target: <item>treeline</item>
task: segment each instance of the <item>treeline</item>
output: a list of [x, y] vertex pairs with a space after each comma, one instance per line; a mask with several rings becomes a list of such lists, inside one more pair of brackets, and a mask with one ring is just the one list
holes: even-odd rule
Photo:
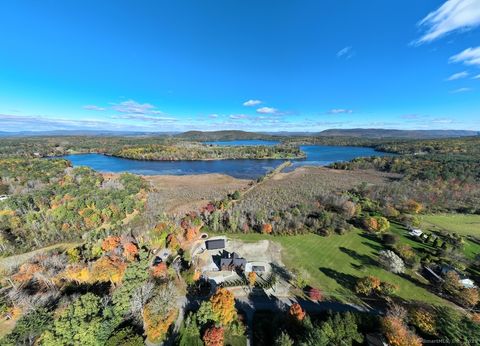
[[128, 174], [106, 178], [93, 170], [84, 167], [74, 168], [68, 167], [68, 161], [58, 160], [31, 159], [31, 160], [10, 159], [0, 161], [0, 183], [10, 195], [0, 203], [0, 247], [4, 256], [16, 252], [27, 251], [58, 242], [76, 240], [80, 239], [84, 233], [100, 228], [108, 228], [121, 225], [128, 216], [142, 210], [146, 199], [146, 184], [140, 177]]
[[168, 160], [208, 160], [231, 159], [292, 159], [305, 157], [305, 154], [297, 147], [280, 145], [276, 146], [222, 146], [186, 143], [173, 145], [151, 145], [130, 147], [126, 147], [112, 153], [113, 156], [139, 160], [157, 160], [161, 161]]
[[480, 155], [468, 154], [446, 154], [444, 155], [436, 154], [418, 156], [410, 155], [391, 157], [379, 157], [357, 158], [349, 162], [338, 162], [331, 165], [332, 168], [353, 170], [360, 169], [374, 169], [385, 172], [397, 173], [402, 174], [407, 180], [435, 180], [439, 179], [446, 180], [450, 180], [455, 179], [467, 182], [480, 181]]

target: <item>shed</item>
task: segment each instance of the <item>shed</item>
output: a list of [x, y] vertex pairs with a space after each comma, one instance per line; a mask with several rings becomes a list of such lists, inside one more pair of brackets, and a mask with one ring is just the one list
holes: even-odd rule
[[207, 250], [211, 250], [224, 249], [225, 247], [225, 239], [211, 239], [213, 240], [209, 240], [205, 241], [205, 245]]

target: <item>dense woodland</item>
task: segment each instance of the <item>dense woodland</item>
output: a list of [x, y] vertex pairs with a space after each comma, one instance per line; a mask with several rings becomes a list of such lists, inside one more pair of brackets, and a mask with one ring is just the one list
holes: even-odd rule
[[137, 147], [130, 147], [121, 149], [112, 153], [113, 156], [122, 157], [131, 159], [144, 160], [172, 161], [177, 160], [210, 160], [233, 159], [289, 159], [304, 158], [305, 154], [297, 147], [284, 145], [268, 146], [236, 146], [230, 147], [224, 146], [184, 143], [175, 145], [153, 145]]
[[0, 245], [3, 257], [10, 253], [27, 251], [52, 244], [65, 241], [80, 240], [85, 232], [120, 227], [130, 218], [142, 210], [146, 199], [146, 185], [141, 178], [130, 174], [123, 174], [118, 176], [106, 177], [88, 168], [71, 168], [69, 161], [56, 159], [49, 160], [39, 159], [3, 159], [0, 163], [1, 185], [3, 190], [12, 196], [0, 203]]

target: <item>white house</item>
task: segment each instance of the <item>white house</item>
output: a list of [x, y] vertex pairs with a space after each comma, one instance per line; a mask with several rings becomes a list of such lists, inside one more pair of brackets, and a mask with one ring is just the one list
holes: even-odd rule
[[411, 236], [418, 237], [422, 236], [423, 232], [419, 229], [411, 229], [411, 231], [409, 233]]

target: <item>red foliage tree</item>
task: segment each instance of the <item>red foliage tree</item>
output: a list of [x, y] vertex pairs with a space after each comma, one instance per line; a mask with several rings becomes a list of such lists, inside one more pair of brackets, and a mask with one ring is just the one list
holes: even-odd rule
[[205, 331], [203, 338], [203, 340], [206, 346], [223, 346], [224, 344], [224, 329], [221, 327], [211, 327]]
[[322, 300], [322, 294], [320, 290], [312, 287], [308, 291], [308, 295], [311, 300], [316, 301]]

